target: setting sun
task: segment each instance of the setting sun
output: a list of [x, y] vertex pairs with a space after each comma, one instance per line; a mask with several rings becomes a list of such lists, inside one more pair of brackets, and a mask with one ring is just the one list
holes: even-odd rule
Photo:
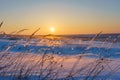
[[50, 32], [54, 33], [55, 32], [55, 28], [54, 27], [50, 27]]

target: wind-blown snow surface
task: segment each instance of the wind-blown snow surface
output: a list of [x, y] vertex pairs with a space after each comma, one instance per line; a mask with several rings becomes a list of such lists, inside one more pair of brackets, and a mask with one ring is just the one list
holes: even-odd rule
[[[112, 42], [104, 41], [83, 41], [79, 39], [71, 39], [67, 38], [53, 39], [42, 38], [38, 39], [32, 39], [29, 41], [25, 40], [27, 39], [14, 40], [4, 39], [0, 39], [0, 59], [0, 72], [1, 76], [0, 78], [3, 80], [9, 80], [18, 75], [21, 73], [23, 73], [20, 75], [29, 75], [29, 79], [32, 80], [39, 80], [37, 75], [40, 75], [41, 79], [46, 80], [46, 79], [49, 80], [50, 78], [55, 79], [59, 79], [64, 80], [64, 78], [73, 80], [72, 79], [70, 76], [73, 76], [75, 80], [88, 79], [98, 79], [96, 80], [106, 79], [119, 80], [120, 78], [118, 74], [120, 73], [120, 47], [120, 42], [110, 41]], [[45, 76], [42, 76], [48, 74], [51, 69], [51, 74], [44, 79]], [[93, 75], [95, 76], [96, 73], [97, 78], [95, 77], [93, 77]], [[21, 70], [22, 68], [22, 72], [20, 72]], [[44, 64], [42, 62], [43, 60]], [[45, 62], [44, 60], [45, 58]]]
[[25, 41], [27, 40], [5, 40], [0, 39], [0, 51], [10, 50], [8, 51], [13, 52], [19, 52], [30, 53], [34, 53], [38, 54], [38, 53], [42, 54], [47, 53], [52, 53], [62, 55], [77, 55], [83, 53], [85, 50], [86, 55], [92, 56], [95, 57], [99, 56], [115, 58], [120, 58], [120, 42], [115, 42], [99, 41], [84, 41], [77, 39], [61, 39], [57, 40], [41, 39], [33, 39], [28, 42]]

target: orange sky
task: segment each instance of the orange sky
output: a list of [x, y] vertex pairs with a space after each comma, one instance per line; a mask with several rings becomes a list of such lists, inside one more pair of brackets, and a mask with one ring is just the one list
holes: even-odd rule
[[[119, 6], [120, 2], [119, 0], [102, 0], [98, 1], [94, 0], [70, 0], [52, 0], [54, 1], [49, 0], [43, 1], [45, 0], [35, 0], [37, 1], [31, 0], [19, 0], [21, 1], [15, 0], [4, 0], [0, 2], [0, 7], [1, 15], [0, 13], [1, 18], [0, 21], [4, 21], [4, 23], [0, 31], [4, 31], [8, 33], [9, 33], [23, 29], [30, 29], [22, 34], [30, 34], [40, 27], [42, 29], [36, 34], [86, 34], [97, 33], [101, 31], [103, 31], [103, 33], [119, 33], [120, 31], [120, 4]], [[55, 28], [55, 32], [54, 33], [50, 31], [50, 27], [54, 27]]]

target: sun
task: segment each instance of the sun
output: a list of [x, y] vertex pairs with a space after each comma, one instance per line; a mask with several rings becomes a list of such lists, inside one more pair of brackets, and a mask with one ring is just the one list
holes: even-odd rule
[[54, 27], [50, 27], [50, 32], [54, 33], [55, 32], [55, 28]]

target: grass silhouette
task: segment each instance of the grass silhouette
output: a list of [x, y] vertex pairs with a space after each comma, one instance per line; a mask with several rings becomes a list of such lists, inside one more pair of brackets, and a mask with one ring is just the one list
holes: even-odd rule
[[[51, 48], [49, 46], [43, 54], [40, 53], [36, 54], [31, 54], [29, 48], [27, 52], [28, 53], [16, 53], [14, 54], [10, 52], [10, 49], [15, 46], [19, 44], [21, 44], [21, 40], [17, 40], [12, 44], [8, 46], [4, 46], [2, 47], [7, 47], [5, 51], [4, 52], [0, 52], [0, 76], [4, 76], [5, 77], [9, 76], [11, 80], [75, 80], [78, 75], [79, 77], [79, 79], [77, 80], [97, 80], [100, 75], [103, 74], [106, 69], [106, 67], [109, 71], [109, 73], [104, 74], [108, 77], [104, 78], [103, 79], [104, 80], [110, 79], [109, 78], [109, 76], [113, 75], [116, 71], [120, 69], [120, 65], [116, 65], [114, 68], [110, 67], [110, 63], [111, 63], [114, 61], [108, 58], [110, 57], [102, 57], [101, 55], [97, 55], [100, 57], [96, 59], [89, 59], [84, 58], [84, 54], [85, 55], [87, 50], [92, 47], [90, 45], [94, 42], [96, 38], [100, 36], [102, 32], [100, 32], [94, 36], [89, 42], [88, 44], [89, 44], [79, 56], [72, 57], [72, 58], [68, 56], [60, 56], [56, 55], [54, 50], [51, 49], [54, 48], [56, 46], [53, 42], [55, 41], [51, 39], [49, 39], [50, 46], [53, 47]], [[24, 44], [24, 47], [27, 47], [27, 45], [30, 45], [30, 42], [38, 31], [41, 29], [39, 28], [36, 30], [29, 36]], [[27, 30], [29, 29], [23, 29], [13, 33], [16, 33], [17, 35], [22, 32]], [[51, 50], [53, 50], [52, 51], [51, 55], [46, 52], [49, 50]], [[101, 45], [101, 46], [105, 46], [104, 45], [107, 40], [107, 38]], [[12, 37], [11, 36], [13, 32], [10, 34], [5, 34], [10, 37]], [[2, 26], [3, 22], [1, 22], [0, 27]], [[114, 43], [117, 39], [113, 41]], [[112, 45], [108, 47], [111, 48]], [[101, 52], [98, 53], [101, 54]], [[103, 78], [101, 76], [101, 79]], [[2, 33], [1, 35], [3, 35]], [[37, 42], [36, 43], [37, 45]]]

